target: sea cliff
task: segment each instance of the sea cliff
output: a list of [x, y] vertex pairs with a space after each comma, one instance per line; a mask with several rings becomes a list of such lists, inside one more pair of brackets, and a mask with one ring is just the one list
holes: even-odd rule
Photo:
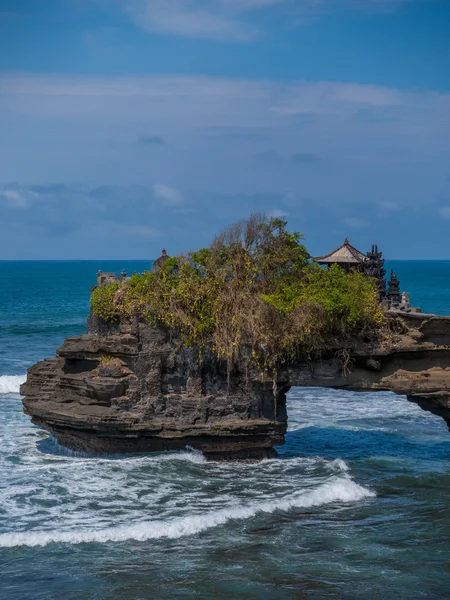
[[96, 453], [134, 452], [179, 449], [189, 446], [200, 450], [212, 458], [258, 458], [274, 455], [273, 447], [283, 443], [287, 427], [286, 394], [292, 386], [321, 386], [365, 391], [388, 390], [405, 395], [423, 408], [443, 417], [450, 426], [450, 317], [392, 313], [391, 318], [397, 333], [387, 341], [376, 345], [358, 341], [351, 347], [329, 349], [316, 359], [285, 361], [274, 376], [257, 367], [252, 361], [241, 359], [230, 373], [226, 363], [209, 350], [201, 352], [194, 346], [189, 348], [168, 328], [151, 324], [147, 321], [124, 319], [111, 325], [92, 314], [88, 320], [87, 334], [66, 339], [54, 358], [41, 361], [29, 369], [27, 380], [22, 386], [24, 410], [34, 422], [51, 432], [62, 445], [75, 450]]

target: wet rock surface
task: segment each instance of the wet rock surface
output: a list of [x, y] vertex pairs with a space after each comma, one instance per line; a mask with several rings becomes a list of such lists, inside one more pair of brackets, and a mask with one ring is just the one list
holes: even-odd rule
[[197, 349], [186, 348], [167, 331], [147, 323], [123, 323], [110, 327], [92, 315], [88, 321], [88, 334], [67, 338], [54, 359], [41, 361], [29, 369], [27, 380], [22, 387], [24, 409], [34, 422], [54, 434], [59, 443], [71, 449], [94, 453], [138, 452], [180, 449], [190, 446], [202, 451], [211, 458], [260, 458], [274, 455], [273, 447], [283, 443], [287, 426], [286, 394], [291, 386], [318, 386], [365, 390], [391, 390], [444, 418], [450, 426], [450, 317], [437, 317], [430, 315], [398, 315], [399, 333], [390, 344], [349, 348], [345, 366], [338, 351], [333, 351], [316, 361], [299, 361], [283, 365], [278, 374], [275, 387], [273, 380], [247, 361], [229, 374], [224, 363], [210, 353], [205, 353], [200, 361]]

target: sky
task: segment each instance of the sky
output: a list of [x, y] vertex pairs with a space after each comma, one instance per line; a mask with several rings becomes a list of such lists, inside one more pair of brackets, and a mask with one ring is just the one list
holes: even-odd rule
[[364, 252], [377, 242], [387, 259], [450, 259], [450, 0], [0, 0], [0, 259], [154, 259], [164, 246], [171, 255], [204, 246], [225, 226], [258, 211], [287, 220], [291, 229], [302, 232], [311, 255], [326, 255], [346, 238]]

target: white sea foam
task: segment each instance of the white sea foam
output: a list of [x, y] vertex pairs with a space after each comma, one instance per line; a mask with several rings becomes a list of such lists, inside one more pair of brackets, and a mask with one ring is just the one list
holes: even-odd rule
[[0, 377], [0, 394], [19, 393], [20, 389], [20, 385], [26, 381], [26, 375], [4, 375]]
[[205, 457], [201, 451], [197, 450], [187, 447], [187, 451], [169, 452], [161, 454], [154, 458], [155, 462], [158, 461], [170, 461], [175, 460], [186, 461], [191, 462], [197, 464], [203, 464], [208, 462]]
[[223, 525], [230, 521], [249, 519], [261, 513], [272, 513], [276, 511], [288, 511], [294, 509], [310, 508], [336, 502], [353, 502], [376, 496], [373, 491], [357, 484], [347, 477], [336, 477], [312, 490], [292, 493], [281, 498], [262, 502], [254, 502], [248, 505], [232, 505], [226, 508], [164, 521], [160, 520], [141, 522], [96, 530], [88, 529], [61, 531], [35, 531], [0, 534], [0, 547], [29, 546], [27, 547], [45, 546], [51, 543], [67, 543], [71, 544], [90, 543], [121, 542], [129, 540], [144, 541], [163, 538], [174, 539], [198, 534], [211, 528]]
[[332, 461], [331, 460], [330, 466], [334, 471], [339, 472], [339, 471], [343, 472], [347, 472], [351, 469], [350, 468], [346, 462], [342, 459], [338, 458]]
[[288, 432], [292, 433], [310, 428], [324, 428], [354, 431], [365, 430], [388, 430], [393, 422], [409, 422], [417, 418], [424, 419], [420, 408], [409, 403], [404, 396], [398, 396], [391, 392], [378, 392], [362, 393], [353, 391], [317, 388], [291, 388], [288, 399]]

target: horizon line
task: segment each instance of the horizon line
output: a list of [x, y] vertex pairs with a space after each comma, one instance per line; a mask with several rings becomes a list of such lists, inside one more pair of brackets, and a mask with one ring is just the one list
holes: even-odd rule
[[[38, 262], [93, 262], [100, 261], [121, 262], [119, 261], [130, 262], [134, 261], [139, 262], [153, 262], [157, 259], [143, 258], [99, 258], [77, 259], [31, 259], [0, 259], [0, 263]], [[385, 258], [386, 262], [394, 261], [405, 262], [450, 262], [450, 258], [429, 258], [425, 259], [411, 258]]]

